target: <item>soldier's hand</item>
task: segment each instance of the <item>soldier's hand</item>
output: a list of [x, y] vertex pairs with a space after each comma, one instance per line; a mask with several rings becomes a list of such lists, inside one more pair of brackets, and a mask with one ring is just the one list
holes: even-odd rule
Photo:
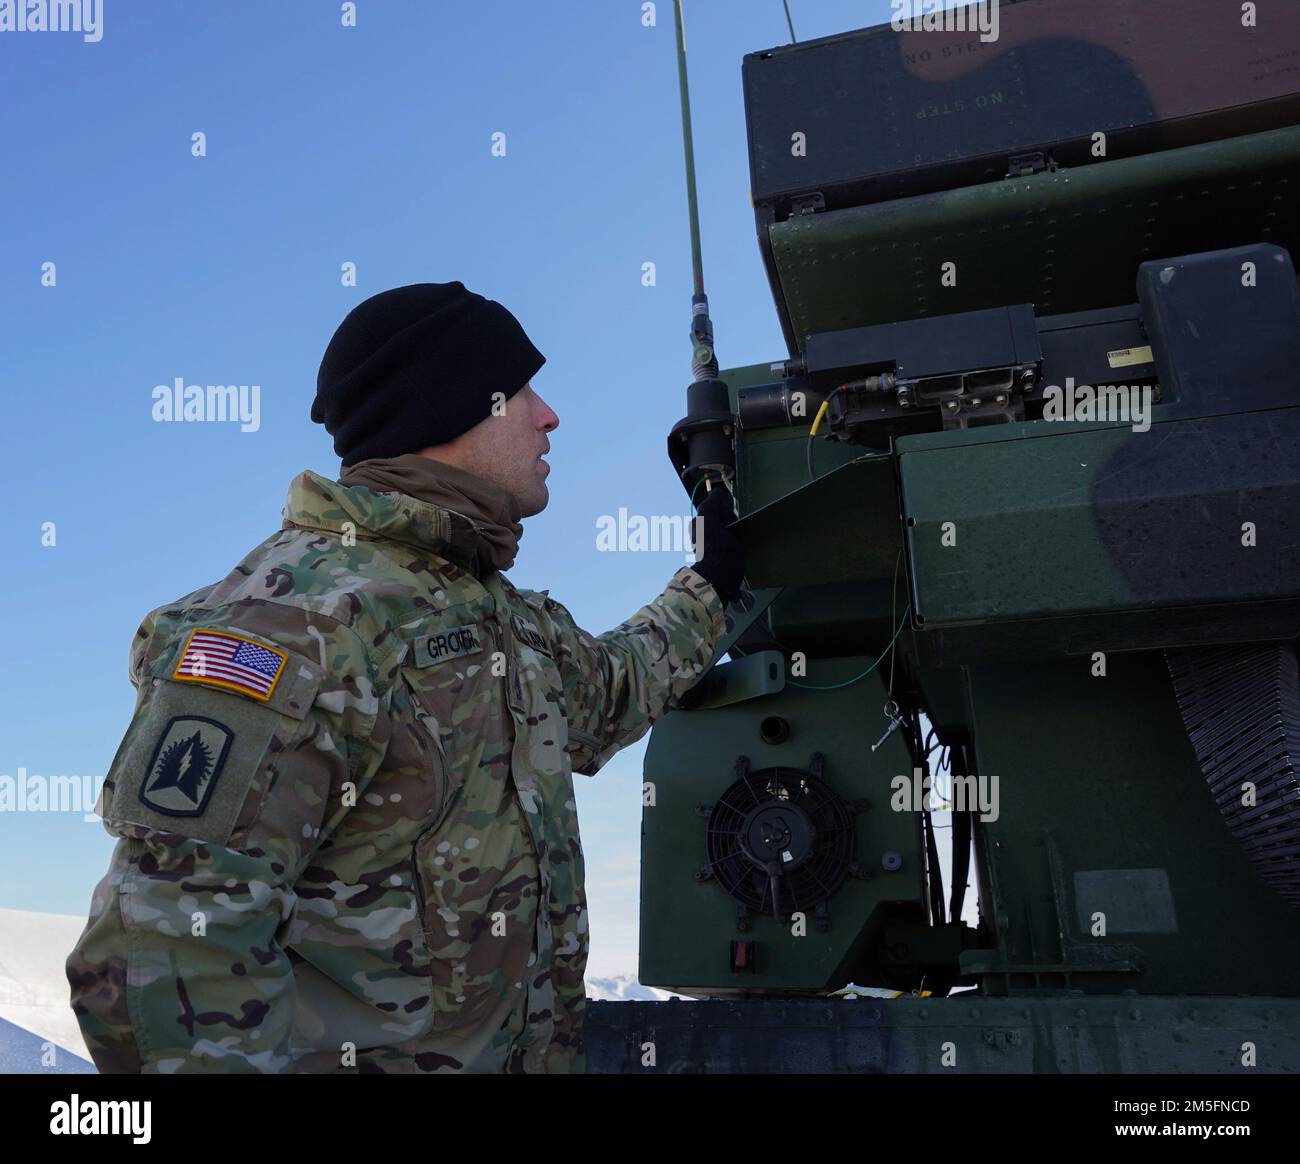
[[711, 583], [725, 604], [738, 598], [744, 574], [744, 554], [740, 541], [729, 527], [736, 520], [731, 493], [723, 484], [715, 484], [699, 507], [698, 515], [695, 519], [695, 547], [699, 560], [691, 567]]

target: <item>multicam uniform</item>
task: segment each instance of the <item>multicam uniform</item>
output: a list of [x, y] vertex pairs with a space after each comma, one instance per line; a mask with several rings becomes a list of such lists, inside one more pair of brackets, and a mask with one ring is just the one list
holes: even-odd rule
[[661, 595], [613, 631], [591, 637], [547, 594], [516, 589], [497, 571], [480, 580], [470, 571], [476, 527], [460, 514], [402, 494], [347, 487], [306, 471], [292, 482], [282, 530], [257, 548], [224, 579], [147, 615], [130, 653], [138, 707], [106, 780], [102, 816], [118, 842], [107, 874], [96, 889], [87, 926], [66, 964], [74, 1008], [93, 1057], [102, 1071], [581, 1071], [587, 929], [583, 864], [571, 771], [591, 775], [674, 704], [709, 665], [724, 626], [722, 602], [710, 584], [689, 567], [679, 570]]

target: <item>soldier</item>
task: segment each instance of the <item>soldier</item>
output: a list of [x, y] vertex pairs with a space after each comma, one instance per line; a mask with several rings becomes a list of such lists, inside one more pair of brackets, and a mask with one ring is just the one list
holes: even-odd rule
[[743, 571], [727, 490], [715, 489], [701, 508], [704, 555], [626, 622], [599, 637], [585, 633], [549, 594], [516, 589], [502, 573], [513, 564], [524, 519], [546, 507], [549, 437], [559, 420], [529, 383], [545, 360], [507, 309], [454, 283], [402, 286], [365, 300], [346, 317], [324, 353], [312, 416], [331, 433], [344, 469], [338, 483], [305, 470], [291, 484], [282, 527], [220, 580], [148, 614], [136, 634], [129, 661], [138, 707], [106, 777], [100, 814], [118, 844], [67, 967], [73, 1007], [100, 1071], [581, 1072], [584, 971], [588, 946], [583, 863], [571, 772], [591, 775], [675, 705], [710, 665]]

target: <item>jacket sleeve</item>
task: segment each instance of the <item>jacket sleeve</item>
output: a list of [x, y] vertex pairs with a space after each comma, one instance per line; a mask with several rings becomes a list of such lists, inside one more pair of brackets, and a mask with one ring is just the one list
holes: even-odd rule
[[570, 732], [569, 750], [574, 771], [593, 776], [614, 754], [642, 737], [656, 719], [678, 706], [681, 698], [712, 665], [716, 647], [725, 630], [724, 605], [710, 583], [688, 566], [678, 570], [662, 593], [621, 625], [596, 637], [577, 627], [568, 610], [545, 594], [522, 592], [552, 643], [561, 677]]
[[[138, 691], [136, 711], [105, 780], [101, 812], [107, 831], [118, 838], [107, 873], [94, 891], [88, 923], [65, 964], [73, 1007], [92, 1057], [101, 1072], [275, 1072], [290, 1068], [295, 1004], [293, 966], [279, 939], [297, 901], [293, 887], [301, 872], [376, 771], [385, 748], [372, 671], [362, 644], [352, 631], [325, 616], [275, 602], [218, 610], [172, 611], [145, 619], [132, 650], [132, 677]], [[230, 672], [221, 652], [249, 643], [234, 660], [275, 682], [266, 696], [244, 693], [245, 672]]]

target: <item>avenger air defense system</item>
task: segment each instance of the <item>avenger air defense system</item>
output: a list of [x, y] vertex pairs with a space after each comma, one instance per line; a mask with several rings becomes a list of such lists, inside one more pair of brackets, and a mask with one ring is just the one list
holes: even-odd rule
[[748, 54], [742, 66], [756, 235], [783, 338], [761, 362], [718, 370], [696, 244], [695, 379], [667, 450], [688, 494], [730, 488], [747, 552], [746, 593], [729, 611], [725, 653], [678, 710], [654, 726], [645, 763], [639, 980], [700, 1001], [590, 1004], [589, 1071], [646, 1071], [643, 1048], [653, 1041], [657, 1072], [1292, 1072], [1300, 1070], [1300, 308], [1295, 267], [1300, 187], [1300, 5], [1189, 0], [1023, 0], [998, 6], [995, 36], [975, 27], [875, 27]]

